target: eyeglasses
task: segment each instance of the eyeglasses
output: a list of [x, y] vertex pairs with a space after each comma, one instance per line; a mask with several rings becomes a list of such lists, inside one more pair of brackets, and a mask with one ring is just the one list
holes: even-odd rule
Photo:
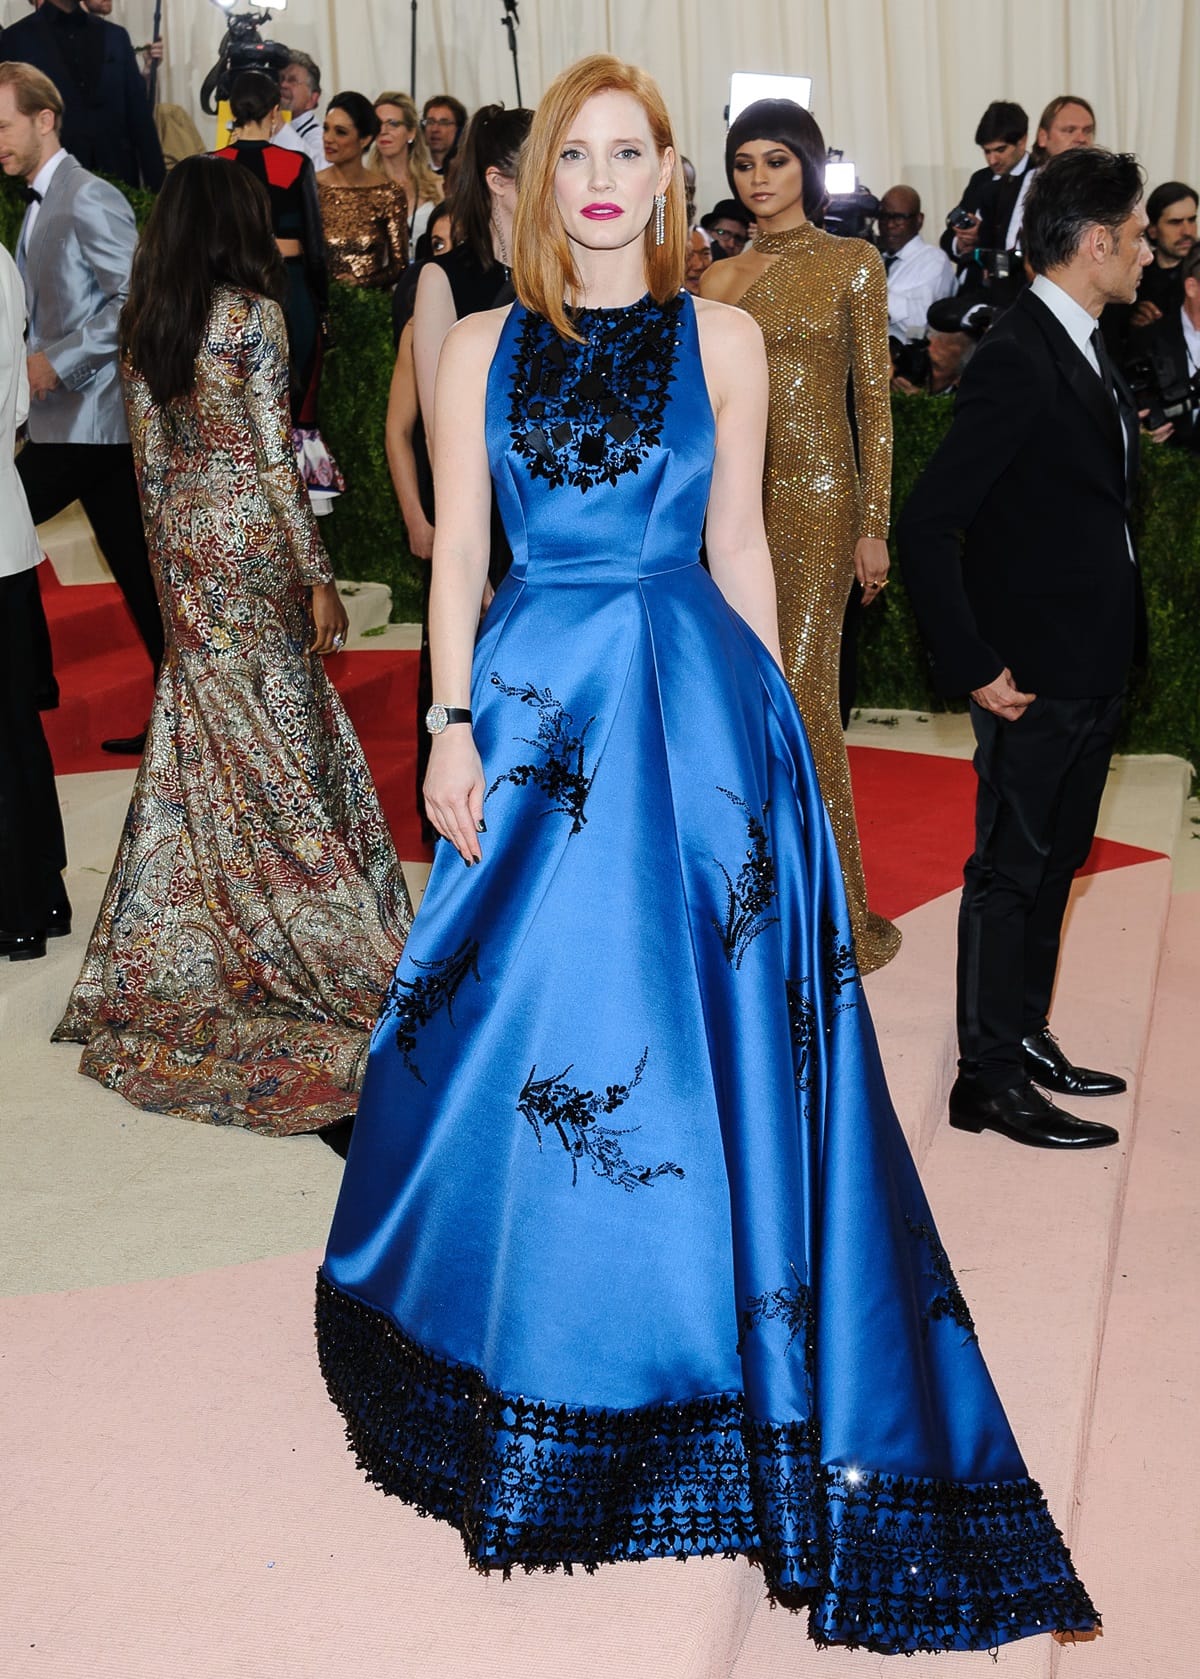
[[403, 129], [407, 129], [408, 124], [401, 119], [381, 119], [381, 128], [393, 131]]
[[749, 242], [749, 234], [745, 232], [735, 232], [731, 230], [717, 228], [713, 230], [713, 238], [724, 244], [731, 244], [740, 248]]
[[457, 128], [457, 123], [453, 117], [445, 118], [430, 117], [421, 118], [421, 126], [424, 128], [430, 127], [449, 128]]
[[879, 223], [902, 222], [916, 220], [916, 213], [886, 212], [880, 210], [877, 214], [876, 219]]

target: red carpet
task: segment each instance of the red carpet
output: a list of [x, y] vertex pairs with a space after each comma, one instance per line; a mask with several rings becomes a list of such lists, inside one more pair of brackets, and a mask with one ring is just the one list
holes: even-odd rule
[[[958, 887], [972, 840], [974, 778], [969, 762], [857, 745], [850, 757], [871, 906], [891, 919]], [[61, 694], [60, 708], [42, 717], [58, 774], [113, 768], [134, 763], [102, 753], [100, 739], [137, 733], [149, 714], [152, 696], [149, 666], [117, 587], [110, 584], [61, 586], [47, 564], [39, 572]], [[416, 652], [377, 651], [345, 653], [329, 659], [325, 665], [351, 717], [369, 761], [400, 857], [411, 862], [426, 857], [415, 808]], [[1158, 854], [1099, 838], [1083, 871], [1092, 873], [1140, 862]]]
[[[975, 780], [971, 762], [881, 748], [850, 746], [849, 756], [871, 907], [891, 919], [961, 886], [963, 864], [972, 847]], [[1098, 837], [1081, 873], [1091, 874], [1149, 860], [1161, 854]]]
[[[47, 563], [38, 570], [61, 694], [59, 710], [42, 715], [57, 774], [130, 767], [137, 760], [112, 756], [100, 750], [100, 740], [140, 732], [149, 714], [153, 695], [150, 666], [118, 588], [112, 584], [62, 586]], [[344, 703], [362, 743], [401, 858], [412, 862], [426, 857], [415, 807], [415, 721], [418, 656], [415, 652], [384, 650], [341, 654], [327, 659], [325, 667]]]

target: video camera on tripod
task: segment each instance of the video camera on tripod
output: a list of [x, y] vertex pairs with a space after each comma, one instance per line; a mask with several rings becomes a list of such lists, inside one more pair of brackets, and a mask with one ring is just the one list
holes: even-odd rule
[[263, 10], [232, 13], [230, 9], [237, 0], [212, 0], [220, 9], [229, 13], [226, 31], [220, 45], [217, 62], [205, 77], [200, 90], [200, 106], [207, 115], [216, 115], [221, 101], [227, 100], [232, 83], [238, 74], [251, 69], [263, 70], [277, 79], [289, 61], [289, 48], [280, 43], [263, 40], [260, 29], [269, 19], [271, 12], [284, 9], [288, 0], [259, 0]]

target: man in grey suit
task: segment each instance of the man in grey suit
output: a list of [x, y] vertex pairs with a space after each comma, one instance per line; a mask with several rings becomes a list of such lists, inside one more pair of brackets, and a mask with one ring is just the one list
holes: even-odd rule
[[[27, 361], [31, 400], [26, 443], [17, 461], [34, 523], [42, 523], [78, 498], [82, 504], [157, 672], [163, 653], [162, 625], [147, 555], [119, 374], [118, 321], [127, 292], [137, 235], [132, 211], [121, 192], [87, 172], [59, 143], [63, 102], [53, 82], [30, 65], [0, 62], [0, 165], [6, 174], [25, 178], [29, 202], [18, 243], [17, 264], [24, 282], [29, 319]], [[102, 743], [108, 751], [141, 751], [136, 735]], [[45, 638], [44, 620], [35, 637]]]

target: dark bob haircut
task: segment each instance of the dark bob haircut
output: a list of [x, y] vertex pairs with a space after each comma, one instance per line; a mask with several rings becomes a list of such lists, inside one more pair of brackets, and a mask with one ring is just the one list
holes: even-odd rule
[[792, 152], [801, 164], [803, 176], [802, 202], [805, 215], [815, 225], [821, 225], [828, 198], [825, 185], [827, 153], [821, 130], [810, 113], [795, 101], [781, 99], [765, 99], [754, 102], [741, 111], [728, 130], [725, 152], [726, 173], [730, 188], [736, 197], [741, 198], [734, 161], [738, 149], [749, 141], [777, 142]]
[[1000, 100], [991, 103], [983, 113], [975, 133], [975, 144], [980, 146], [1002, 142], [1009, 145], [1015, 144], [1028, 135], [1029, 123], [1027, 113], [1018, 103]]
[[1099, 225], [1115, 236], [1138, 204], [1144, 191], [1144, 176], [1136, 157], [1094, 147], [1073, 149], [1052, 158], [1037, 171], [1025, 201], [1023, 224], [1026, 253], [1035, 272], [1042, 274], [1071, 262], [1089, 228]]
[[1156, 223], [1167, 209], [1171, 205], [1189, 198], [1195, 203], [1200, 204], [1196, 189], [1182, 182], [1170, 181], [1158, 185], [1149, 195], [1146, 202], [1147, 215], [1150, 223]]
[[336, 108], [346, 113], [362, 140], [377, 140], [381, 127], [381, 122], [376, 113], [373, 104], [361, 93], [354, 91], [344, 91], [336, 95], [327, 102], [327, 112]]
[[195, 367], [216, 288], [226, 285], [283, 302], [288, 286], [272, 228], [268, 191], [250, 171], [219, 157], [201, 154], [183, 158], [167, 175], [134, 254], [128, 298], [120, 315], [119, 344], [126, 361], [145, 378], [155, 402], [164, 407], [193, 390]]

